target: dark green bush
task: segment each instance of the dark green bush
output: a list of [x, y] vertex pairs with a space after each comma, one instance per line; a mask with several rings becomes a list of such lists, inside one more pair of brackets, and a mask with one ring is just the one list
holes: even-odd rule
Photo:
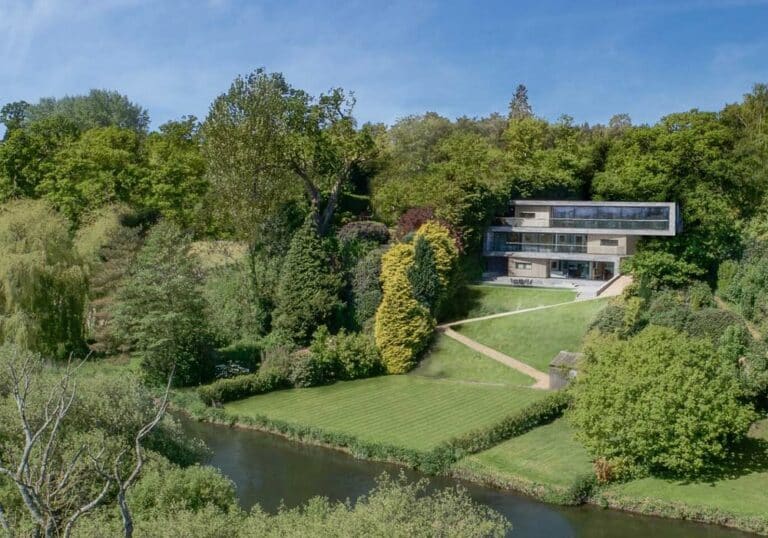
[[684, 326], [685, 331], [692, 336], [707, 339], [715, 343], [717, 343], [728, 327], [735, 325], [744, 325], [744, 321], [739, 315], [729, 311], [715, 308], [704, 308], [697, 311], [691, 312]]
[[265, 393], [280, 388], [287, 388], [289, 384], [287, 378], [278, 376], [274, 371], [259, 371], [258, 373], [239, 376], [233, 378], [221, 379], [210, 384], [198, 388], [198, 393], [202, 401], [207, 405], [215, 405], [245, 398], [253, 395]]
[[619, 304], [609, 304], [598, 313], [590, 325], [590, 329], [595, 329], [602, 333], [619, 334], [623, 329], [623, 321], [625, 308]]
[[384, 244], [388, 242], [390, 238], [389, 230], [386, 225], [380, 222], [372, 221], [355, 221], [344, 225], [338, 232], [337, 236], [340, 242], [344, 243], [352, 241], [370, 241], [380, 244]]

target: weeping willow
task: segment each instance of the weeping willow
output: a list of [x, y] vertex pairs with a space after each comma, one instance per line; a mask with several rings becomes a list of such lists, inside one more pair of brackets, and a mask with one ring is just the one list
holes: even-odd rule
[[68, 220], [55, 213], [44, 201], [14, 201], [0, 207], [0, 334], [3, 340], [49, 356], [61, 357], [83, 349], [84, 313], [87, 288], [86, 274], [73, 247]]

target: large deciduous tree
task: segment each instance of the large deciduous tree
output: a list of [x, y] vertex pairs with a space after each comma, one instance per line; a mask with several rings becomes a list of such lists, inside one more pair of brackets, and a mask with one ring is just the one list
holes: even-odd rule
[[316, 98], [291, 86], [280, 73], [268, 73], [260, 69], [247, 76], [235, 79], [228, 92], [219, 96], [212, 104], [203, 128], [205, 156], [209, 166], [209, 178], [234, 224], [243, 237], [257, 241], [260, 230], [282, 205], [303, 196], [308, 203], [319, 233], [323, 236], [330, 227], [340, 196], [357, 169], [365, 164], [373, 154], [374, 144], [368, 128], [357, 129], [353, 114], [354, 98], [338, 88]]
[[725, 461], [732, 453], [736, 443], [745, 435], [755, 415], [754, 410], [740, 402], [741, 390], [733, 366], [721, 359], [709, 341], [693, 339], [668, 328], [652, 326], [628, 340], [607, 339], [593, 342], [586, 352], [585, 370], [579, 377], [574, 390], [574, 402], [571, 417], [579, 430], [579, 437], [595, 458], [608, 463], [616, 473], [670, 473], [677, 476], [698, 477]]

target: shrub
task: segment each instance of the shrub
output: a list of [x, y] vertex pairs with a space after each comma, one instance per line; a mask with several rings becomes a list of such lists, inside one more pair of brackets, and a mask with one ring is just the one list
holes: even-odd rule
[[175, 385], [189, 385], [208, 381], [214, 374], [214, 359], [212, 351], [212, 341], [207, 325], [205, 301], [200, 291], [201, 272], [189, 252], [190, 238], [170, 222], [161, 222], [152, 229], [118, 295], [114, 313], [115, 324], [140, 360], [143, 374], [150, 382], [163, 383], [173, 369]]
[[226, 377], [230, 377], [254, 371], [259, 364], [262, 350], [261, 344], [253, 341], [242, 340], [218, 349], [215, 353], [217, 374], [216, 378]]
[[317, 233], [313, 218], [309, 216], [303, 225], [292, 238], [289, 250], [285, 258], [277, 291], [277, 307], [274, 313], [274, 327], [298, 344], [306, 344], [317, 326], [331, 322], [338, 313], [341, 305], [339, 297], [342, 281], [339, 275], [334, 273], [332, 260], [323, 242]]
[[579, 430], [578, 436], [596, 459], [603, 458], [609, 463], [619, 462], [628, 473], [666, 473], [686, 477], [698, 477], [730, 457], [733, 446], [744, 437], [755, 415], [752, 409], [740, 403], [741, 390], [735, 377], [719, 358], [710, 342], [692, 338], [664, 327], [650, 327], [625, 342], [611, 337], [594, 341], [586, 350], [585, 371], [576, 380], [571, 418]]
[[717, 281], [717, 293], [722, 296], [728, 296], [731, 285], [739, 269], [739, 264], [733, 260], [725, 260], [718, 266]]
[[706, 308], [692, 312], [686, 321], [684, 328], [685, 331], [694, 337], [707, 339], [715, 343], [717, 343], [728, 327], [735, 325], [743, 326], [744, 322], [739, 315], [729, 311], [715, 308]]
[[445, 292], [448, 287], [458, 259], [458, 250], [455, 242], [451, 235], [450, 230], [442, 224], [436, 221], [428, 221], [421, 226], [417, 231], [415, 235], [415, 239], [422, 238], [427, 240], [433, 251], [435, 263], [440, 284], [441, 292]]
[[407, 272], [413, 262], [413, 246], [406, 244], [398, 244], [390, 249], [382, 258], [382, 280], [383, 297], [376, 314], [374, 333], [376, 345], [380, 353], [387, 372], [392, 374], [405, 373], [415, 365], [417, 357], [427, 346], [431, 338], [434, 327], [434, 321], [427, 310], [413, 297], [411, 285], [408, 279]]
[[218, 380], [208, 385], [202, 386], [197, 389], [199, 397], [207, 405], [214, 405], [245, 398], [253, 395], [265, 393], [280, 388], [285, 388], [289, 386], [287, 377], [281, 377], [273, 371], [260, 371], [254, 374], [243, 375], [232, 378]]
[[686, 293], [688, 305], [695, 311], [704, 308], [715, 306], [714, 297], [711, 289], [705, 282], [699, 281], [694, 281], [688, 288]]
[[345, 243], [353, 241], [368, 241], [380, 244], [385, 244], [389, 241], [390, 237], [389, 231], [386, 225], [380, 222], [372, 221], [355, 221], [344, 225], [338, 232], [337, 236], [340, 242]]
[[369, 252], [366, 256], [359, 260], [352, 271], [351, 286], [353, 317], [357, 327], [364, 327], [368, 321], [373, 318], [381, 301], [382, 293], [380, 281], [381, 267], [381, 260], [384, 252], [381, 248]]
[[325, 364], [333, 364], [338, 379], [349, 380], [373, 376], [382, 373], [383, 367], [379, 355], [372, 338], [368, 335], [357, 333], [348, 333], [343, 330], [332, 336], [325, 327], [320, 327], [313, 337], [310, 349], [311, 354]]
[[732, 279], [731, 283], [726, 290], [725, 297], [736, 304], [746, 319], [762, 325], [768, 321], [768, 245], [764, 243], [756, 243], [750, 247]]

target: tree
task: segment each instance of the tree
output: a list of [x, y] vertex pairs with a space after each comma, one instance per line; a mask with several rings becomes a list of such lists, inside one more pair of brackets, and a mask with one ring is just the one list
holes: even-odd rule
[[83, 351], [84, 316], [87, 287], [86, 275], [82, 262], [75, 252], [69, 232], [69, 223], [42, 201], [17, 201], [6, 204], [0, 216], [0, 247], [3, 253], [0, 263], [0, 330], [3, 341], [15, 343], [25, 348], [41, 352], [51, 357], [62, 357], [69, 353]]
[[514, 95], [509, 104], [509, 120], [516, 120], [528, 118], [533, 116], [532, 108], [529, 103], [528, 98], [528, 92], [526, 86], [522, 84], [519, 84], [516, 89]]
[[204, 153], [209, 166], [210, 180], [223, 205], [230, 213], [242, 236], [252, 240], [257, 239], [253, 234], [259, 225], [275, 213], [280, 204], [304, 195], [319, 233], [324, 236], [329, 230], [341, 193], [348, 185], [353, 173], [371, 158], [374, 147], [368, 128], [358, 130], [353, 116], [354, 99], [339, 88], [315, 98], [289, 85], [280, 73], [269, 74], [260, 69], [245, 77], [237, 77], [227, 93], [214, 100], [204, 126]]
[[578, 436], [595, 458], [611, 466], [617, 475], [637, 473], [668, 473], [689, 478], [701, 477], [730, 456], [737, 442], [744, 437], [755, 416], [754, 410], [740, 402], [741, 389], [732, 366], [722, 361], [709, 341], [693, 339], [671, 329], [651, 326], [629, 340], [603, 339], [593, 342], [586, 352], [583, 374], [578, 377], [574, 389], [574, 401], [571, 418], [579, 430]]
[[428, 240], [422, 235], [416, 238], [414, 249], [414, 262], [408, 270], [407, 274], [413, 290], [413, 297], [431, 312], [433, 312], [441, 291], [441, 284], [435, 260], [435, 254]]
[[689, 284], [696, 278], [701, 276], [704, 271], [695, 265], [687, 262], [668, 252], [649, 249], [644, 249], [625, 262], [625, 270], [632, 273], [641, 285], [653, 289], [660, 289], [666, 287], [672, 287], [679, 288]]
[[0, 123], [4, 124], [6, 128], [5, 139], [7, 139], [11, 132], [22, 127], [28, 116], [28, 110], [30, 106], [27, 102], [22, 100], [22, 101], [8, 103], [0, 109]]
[[289, 250], [284, 260], [276, 298], [276, 308], [274, 314], [274, 329], [300, 344], [306, 344], [316, 328], [321, 325], [331, 323], [341, 307], [339, 296], [342, 284], [341, 276], [333, 271], [334, 264], [327, 247], [319, 236], [314, 218], [308, 217], [305, 222], [292, 238]]
[[0, 199], [4, 200], [14, 197], [39, 197], [38, 186], [43, 181], [48, 167], [55, 154], [62, 148], [74, 142], [80, 135], [80, 131], [74, 123], [65, 118], [56, 116], [38, 121], [25, 127], [7, 131], [5, 140], [0, 146]]
[[60, 99], [52, 98], [44, 98], [34, 105], [29, 105], [25, 111], [25, 118], [27, 122], [31, 123], [56, 116], [61, 116], [73, 122], [83, 131], [94, 128], [103, 127], [112, 127], [131, 130], [138, 134], [145, 134], [150, 123], [147, 111], [138, 105], [130, 101], [128, 97], [115, 91], [93, 89], [86, 95], [66, 96]]
[[400, 243], [394, 246], [383, 255], [382, 262], [381, 279], [383, 295], [375, 317], [374, 334], [376, 344], [388, 374], [404, 374], [415, 365], [419, 354], [426, 348], [431, 338], [435, 323], [428, 310], [414, 298], [412, 286], [408, 278], [408, 272], [413, 263], [414, 250], [412, 245]]
[[381, 261], [384, 249], [376, 249], [371, 251], [359, 260], [353, 268], [351, 278], [351, 303], [355, 324], [360, 328], [364, 328], [369, 321], [374, 317], [381, 300], [382, 294], [380, 281]]
[[[78, 374], [79, 365], [68, 364], [63, 373], [54, 376], [46, 370], [41, 356], [6, 345], [0, 348], [0, 366], [3, 371], [0, 381], [0, 434], [5, 443], [0, 457], [0, 475], [10, 481], [16, 489], [27, 517], [31, 520], [34, 536], [70, 536], [78, 521], [100, 506], [110, 502], [114, 493], [124, 522], [124, 536], [132, 536], [132, 517], [124, 495], [138, 478], [144, 465], [144, 441], [160, 423], [166, 410], [169, 384], [159, 406], [155, 409], [146, 393], [128, 379], [105, 386], [101, 380], [85, 381], [85, 387], [77, 385], [83, 380]], [[0, 505], [0, 526], [12, 536], [13, 530], [4, 508]]]
[[193, 115], [177, 121], [170, 121], [160, 126], [159, 131], [150, 133], [146, 141], [146, 146], [149, 174], [141, 181], [139, 204], [144, 207], [158, 210], [165, 218], [174, 222], [183, 228], [189, 228], [195, 221], [208, 186], [205, 176], [205, 162], [201, 152], [200, 124]]
[[36, 191], [77, 224], [84, 213], [114, 202], [132, 202], [136, 197], [140, 183], [147, 173], [146, 164], [142, 154], [139, 137], [133, 131], [114, 127], [89, 129], [77, 140], [59, 150], [47, 165], [43, 181], [37, 187]]
[[210, 335], [205, 314], [206, 304], [200, 289], [202, 277], [193, 257], [189, 255], [190, 238], [171, 222], [161, 221], [150, 232], [118, 294], [114, 312], [114, 323], [123, 339], [131, 345], [134, 353], [140, 360], [142, 371], [149, 382], [162, 383], [175, 370], [174, 381], [181, 386], [202, 383], [213, 376]]

